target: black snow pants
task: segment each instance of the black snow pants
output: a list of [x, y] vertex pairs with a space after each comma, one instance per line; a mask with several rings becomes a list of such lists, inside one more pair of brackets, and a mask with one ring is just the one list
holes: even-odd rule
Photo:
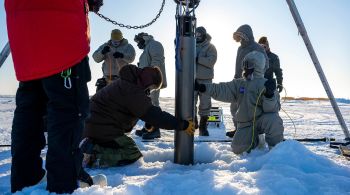
[[11, 152], [12, 156], [11, 177], [11, 192], [15, 192], [21, 190], [25, 187], [37, 184], [41, 180], [45, 174], [43, 167], [43, 161], [41, 157], [41, 151], [45, 146], [45, 138], [42, 124], [43, 116], [47, 115], [47, 137], [48, 147], [45, 166], [47, 171], [47, 190], [51, 192], [62, 193], [72, 193], [78, 186], [77, 178], [81, 168], [83, 156], [78, 147], [81, 139], [84, 126], [84, 121], [87, 116], [89, 103], [89, 98], [87, 82], [91, 80], [91, 74], [87, 56], [82, 61], [72, 67], [70, 76], [71, 84], [66, 77], [66, 87], [64, 83], [65, 79], [61, 75], [61, 73], [41, 79], [23, 82], [20, 82], [16, 95], [16, 107], [14, 115], [11, 137]]

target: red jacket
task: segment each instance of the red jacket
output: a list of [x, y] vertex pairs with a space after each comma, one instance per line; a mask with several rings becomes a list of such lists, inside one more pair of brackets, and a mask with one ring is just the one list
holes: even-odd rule
[[5, 6], [7, 18], [7, 27], [10, 46], [17, 78], [20, 81], [25, 81], [43, 78], [60, 72], [80, 62], [88, 53], [90, 49], [89, 44], [90, 41], [88, 16], [88, 5], [86, 0], [5, 0]]

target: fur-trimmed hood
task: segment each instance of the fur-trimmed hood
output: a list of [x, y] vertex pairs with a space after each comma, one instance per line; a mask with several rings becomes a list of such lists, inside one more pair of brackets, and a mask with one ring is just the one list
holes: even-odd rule
[[242, 46], [247, 45], [252, 42], [254, 42], [254, 38], [252, 28], [248, 25], [247, 24], [240, 26], [236, 31], [236, 33], [240, 33], [247, 39], [242, 39], [241, 44], [242, 42]]

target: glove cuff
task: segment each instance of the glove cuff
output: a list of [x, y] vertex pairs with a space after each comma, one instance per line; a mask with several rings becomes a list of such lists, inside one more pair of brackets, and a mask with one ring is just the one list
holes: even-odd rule
[[152, 132], [154, 129], [154, 128], [151, 124], [147, 123], [146, 122], [144, 127], [148, 132]]
[[182, 120], [180, 123], [179, 128], [176, 130], [182, 131], [187, 129], [189, 125], [189, 122], [185, 120]]
[[273, 94], [269, 94], [265, 93], [264, 96], [267, 98], [271, 98], [275, 95]]
[[200, 84], [199, 87], [199, 92], [204, 93], [206, 90], [206, 86], [204, 84]]

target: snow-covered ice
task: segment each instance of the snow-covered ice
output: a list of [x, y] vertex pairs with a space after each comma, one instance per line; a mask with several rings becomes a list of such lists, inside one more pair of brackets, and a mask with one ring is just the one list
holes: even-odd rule
[[[174, 149], [173, 139], [174, 135], [171, 131], [162, 131], [162, 138], [154, 142], [143, 142], [131, 132], [130, 136], [134, 138], [144, 157], [135, 163], [127, 166], [104, 169], [89, 169], [88, 171], [91, 175], [102, 173], [108, 177], [108, 186], [103, 188], [93, 186], [89, 188], [77, 189], [73, 194], [163, 194], [293, 194], [350, 194], [350, 162], [340, 155], [338, 150], [329, 148], [329, 142], [300, 143], [291, 139], [296, 138], [334, 138], [343, 142], [344, 135], [330, 104], [328, 101], [308, 101], [294, 100], [284, 102], [282, 107], [292, 119], [292, 122], [284, 111], [279, 112], [284, 120], [285, 130], [285, 136], [288, 140], [279, 144], [269, 152], [267, 148], [260, 150], [253, 150], [250, 154], [236, 155], [230, 152], [230, 142], [195, 142], [194, 148], [195, 152], [195, 164], [191, 166], [178, 165], [173, 163]], [[13, 96], [0, 96], [0, 144], [10, 144], [10, 136], [15, 100]], [[214, 125], [209, 125], [210, 137], [206, 138], [196, 136], [194, 140], [226, 140], [225, 131], [231, 130], [233, 126], [229, 110], [229, 104], [214, 101], [213, 106], [223, 107], [224, 121], [219, 128]], [[0, 147], [0, 194], [10, 194], [10, 177], [11, 155], [9, 147]], [[339, 99], [338, 104], [348, 127], [350, 123], [350, 101], [345, 99]], [[17, 194], [49, 194], [45, 190], [46, 182], [32, 187], [26, 188]], [[174, 98], [161, 98], [161, 107], [170, 113], [174, 113]], [[143, 122], [139, 121], [135, 129], [142, 128]], [[45, 156], [46, 150], [41, 152]]]

